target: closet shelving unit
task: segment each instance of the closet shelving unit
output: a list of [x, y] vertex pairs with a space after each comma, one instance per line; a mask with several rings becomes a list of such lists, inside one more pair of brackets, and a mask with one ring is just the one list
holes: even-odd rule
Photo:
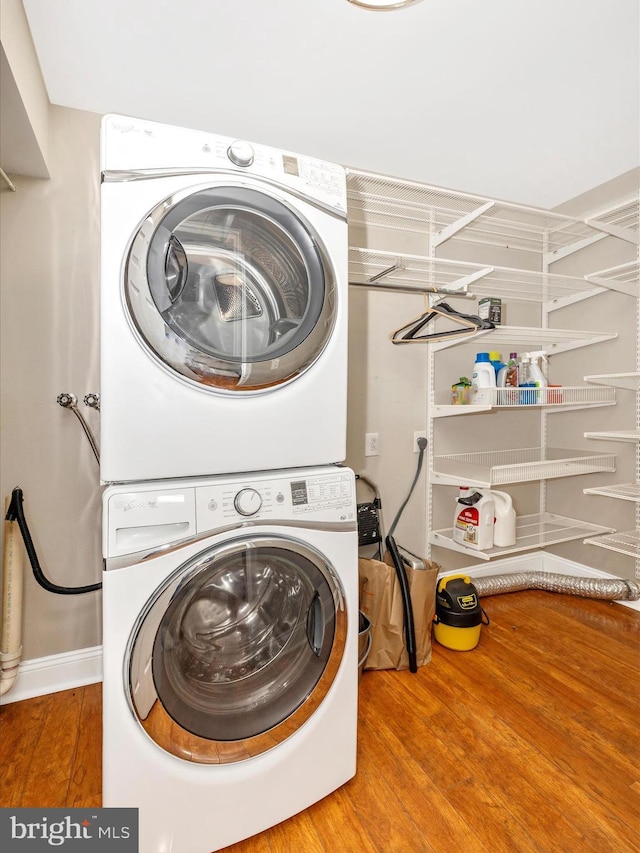
[[[640, 261], [640, 247], [637, 260], [586, 275], [586, 279], [597, 286], [602, 286], [627, 295], [635, 300], [636, 324], [636, 370], [632, 372], [589, 375], [584, 377], [586, 382], [630, 392], [635, 395], [635, 430], [596, 432], [584, 432], [587, 438], [613, 441], [632, 442], [636, 444], [635, 482], [584, 489], [585, 493], [635, 503], [635, 529], [588, 537], [584, 542], [635, 558], [635, 576], [640, 579]], [[640, 198], [636, 195], [615, 207], [596, 215], [587, 221], [596, 223], [598, 228], [604, 222], [610, 233], [639, 247], [640, 241]]]
[[[549, 316], [555, 309], [596, 296], [609, 289], [637, 294], [637, 262], [579, 277], [555, 274], [551, 264], [608, 236], [627, 238], [630, 229], [637, 228], [637, 197], [586, 221], [555, 213], [363, 171], [349, 170], [347, 180], [350, 233], [373, 229], [378, 246], [372, 249], [367, 238], [358, 246], [352, 237], [349, 255], [349, 282], [354, 287], [423, 294], [428, 305], [446, 298], [491, 296], [540, 304], [541, 322], [534, 328], [499, 326], [494, 330], [477, 332], [485, 349], [528, 351], [543, 349], [550, 355], [616, 338], [616, 332], [587, 332], [549, 328]], [[589, 386], [545, 389], [532, 405], [516, 405], [499, 390], [490, 407], [449, 405], [449, 390], [437, 387], [436, 356], [441, 351], [468, 341], [459, 337], [427, 343], [428, 432], [427, 519], [430, 546], [435, 545], [487, 560], [577, 539], [605, 546], [614, 529], [546, 512], [546, 479], [615, 470], [615, 454], [548, 448], [546, 444], [546, 417], [550, 412], [615, 404], [617, 384], [589, 380]], [[478, 552], [455, 542], [452, 529], [433, 530], [433, 501], [438, 485], [472, 485], [488, 487], [535, 481], [540, 483], [540, 512], [518, 518], [516, 546]], [[542, 409], [540, 447], [471, 453], [439, 455], [434, 447], [434, 423], [441, 417], [473, 415], [487, 409]], [[450, 240], [482, 245], [482, 259], [487, 257], [486, 247], [511, 251], [510, 256], [527, 258], [524, 268], [447, 259], [445, 246]], [[425, 249], [422, 254], [389, 251], [395, 232], [402, 232]], [[528, 269], [534, 256], [541, 271]]]
[[558, 307], [602, 293], [607, 286], [588, 281], [584, 278], [563, 275], [543, 274], [535, 271], [458, 261], [435, 257], [425, 257], [352, 247], [349, 250], [349, 277], [351, 286], [371, 287], [372, 281], [378, 289], [414, 293], [430, 293], [435, 286], [449, 290], [451, 295], [466, 295], [470, 289], [475, 296], [493, 296], [528, 301], [542, 301], [556, 304]]

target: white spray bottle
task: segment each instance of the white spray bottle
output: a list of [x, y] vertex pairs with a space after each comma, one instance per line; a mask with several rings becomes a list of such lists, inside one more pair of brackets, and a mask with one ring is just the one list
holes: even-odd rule
[[547, 362], [546, 351], [533, 351], [525, 354], [525, 356], [529, 359], [528, 374], [528, 382], [533, 383], [538, 387], [546, 387], [548, 383], [541, 366], [540, 362]]

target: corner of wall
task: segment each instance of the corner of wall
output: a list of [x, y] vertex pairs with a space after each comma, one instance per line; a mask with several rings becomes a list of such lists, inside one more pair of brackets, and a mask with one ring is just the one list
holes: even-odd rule
[[2, 15], [0, 19], [0, 39], [1, 131], [2, 167], [7, 173], [39, 178], [49, 178], [49, 101], [26, 16], [21, 0], [2, 0]]

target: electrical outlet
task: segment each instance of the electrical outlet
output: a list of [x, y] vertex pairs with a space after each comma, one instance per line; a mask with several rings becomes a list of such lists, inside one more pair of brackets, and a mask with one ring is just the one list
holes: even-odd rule
[[426, 438], [426, 431], [414, 431], [413, 438], [413, 452], [415, 453], [419, 452], [420, 449], [418, 445], [418, 438]]
[[375, 456], [379, 455], [379, 437], [378, 433], [369, 433], [365, 435], [365, 456]]

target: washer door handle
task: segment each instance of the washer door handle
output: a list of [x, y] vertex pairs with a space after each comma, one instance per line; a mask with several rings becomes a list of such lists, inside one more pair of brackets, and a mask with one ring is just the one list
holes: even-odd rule
[[324, 636], [324, 617], [322, 603], [318, 593], [316, 590], [307, 614], [307, 637], [309, 644], [315, 655], [319, 657], [321, 652]]

